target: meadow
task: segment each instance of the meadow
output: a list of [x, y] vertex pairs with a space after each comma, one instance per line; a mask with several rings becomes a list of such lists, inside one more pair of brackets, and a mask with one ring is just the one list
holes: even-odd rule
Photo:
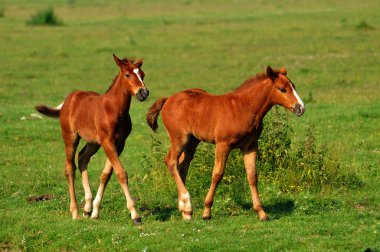
[[[122, 1], [86, 0], [46, 1], [2, 0], [0, 6], [0, 250], [45, 251], [259, 251], [380, 251], [380, 101], [379, 83], [380, 74], [380, 3], [374, 0], [324, 1], [209, 0]], [[259, 181], [260, 196], [271, 221], [261, 222], [250, 208], [249, 192], [241, 163], [230, 162], [226, 170], [226, 179], [217, 191], [211, 221], [202, 221], [203, 191], [208, 189], [211, 178], [211, 167], [202, 174], [195, 171], [203, 163], [212, 163], [212, 148], [206, 147], [197, 155], [189, 172], [203, 183], [189, 181], [188, 188], [193, 197], [194, 215], [190, 222], [183, 221], [177, 207], [175, 185], [162, 163], [165, 150], [169, 144], [161, 120], [157, 135], [152, 133], [145, 121], [146, 110], [157, 99], [188, 88], [199, 87], [215, 94], [221, 94], [237, 87], [247, 78], [265, 70], [267, 65], [274, 67], [285, 66], [306, 106], [306, 113], [300, 118], [284, 111], [291, 133], [291, 149], [297, 149], [312, 127], [316, 147], [326, 146], [327, 155], [339, 163], [339, 174], [355, 177], [353, 183], [342, 186], [328, 186], [315, 190], [306, 187], [295, 190], [282, 190], [269, 175]], [[101, 93], [107, 90], [118, 70], [112, 58], [113, 52], [120, 57], [144, 57], [145, 82], [151, 93], [147, 102], [132, 101], [131, 112], [133, 129], [121, 158], [129, 176], [130, 187], [143, 222], [142, 226], [135, 227], [130, 220], [121, 188], [113, 175], [105, 193], [99, 220], [80, 219], [73, 222], [69, 210], [69, 195], [64, 170], [64, 149], [58, 120], [35, 117], [34, 105], [42, 103], [56, 107], [73, 90], [91, 90]], [[89, 176], [94, 196], [105, 159], [101, 149], [89, 164]], [[59, 20], [58, 25], [33, 25], [30, 21], [33, 15], [48, 8], [52, 9]], [[78, 170], [76, 183], [78, 203], [84, 205], [84, 195]], [[227, 179], [242, 175], [237, 184]], [[239, 204], [230, 195], [242, 195]]]

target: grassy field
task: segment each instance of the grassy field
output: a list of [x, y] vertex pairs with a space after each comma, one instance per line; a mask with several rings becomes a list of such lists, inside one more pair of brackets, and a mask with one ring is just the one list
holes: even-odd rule
[[[262, 1], [240, 0], [236, 1], [170, 0], [113, 1], [95, 0], [42, 1], [8, 0], [0, 3], [0, 250], [164, 251], [199, 251], [210, 250], [233, 251], [263, 251], [284, 250], [317, 251], [379, 251], [380, 247], [380, 68], [380, 3], [374, 0], [362, 1]], [[193, 221], [185, 222], [176, 210], [176, 192], [174, 187], [165, 193], [166, 199], [157, 199], [158, 205], [145, 205], [145, 198], [151, 198], [158, 190], [168, 190], [156, 186], [147, 191], [143, 179], [149, 172], [145, 157], [151, 152], [151, 132], [144, 120], [148, 108], [156, 99], [190, 87], [200, 87], [218, 95], [236, 87], [249, 77], [264, 70], [267, 65], [275, 67], [285, 66], [300, 95], [306, 102], [306, 114], [298, 119], [288, 113], [295, 143], [304, 138], [308, 125], [313, 125], [319, 145], [329, 145], [331, 154], [339, 160], [342, 173], [354, 173], [363, 183], [362, 187], [324, 190], [317, 192], [302, 190], [298, 193], [283, 193], [273, 189], [270, 184], [260, 183], [262, 202], [272, 220], [261, 223], [253, 212], [246, 207], [231, 211], [228, 202], [218, 195], [214, 206], [213, 219], [207, 223], [201, 219], [202, 201], [193, 202], [196, 207]], [[69, 198], [64, 170], [64, 150], [58, 121], [46, 118], [38, 119], [32, 116], [36, 104], [58, 105], [70, 92], [77, 89], [104, 92], [111, 83], [118, 70], [112, 59], [112, 52], [121, 57], [144, 57], [145, 81], [152, 95], [144, 104], [133, 99], [131, 110], [133, 129], [121, 159], [129, 174], [132, 194], [140, 196], [136, 203], [143, 218], [143, 225], [139, 227], [132, 226], [125, 204], [125, 199], [115, 177], [111, 179], [104, 197], [100, 221], [82, 219], [72, 222], [69, 210]], [[26, 25], [31, 16], [51, 6], [63, 25], [55, 26], [38, 26]], [[104, 153], [100, 151], [90, 163], [89, 174], [94, 195], [105, 159]], [[83, 205], [83, 191], [78, 171], [76, 184], [78, 201]], [[33, 197], [50, 194], [50, 200], [36, 202]], [[166, 134], [161, 124], [157, 137], [165, 142]]]

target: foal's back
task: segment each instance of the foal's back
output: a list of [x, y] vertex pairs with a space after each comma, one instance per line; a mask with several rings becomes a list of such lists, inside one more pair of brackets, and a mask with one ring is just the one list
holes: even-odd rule
[[170, 132], [180, 133], [184, 137], [191, 135], [202, 141], [215, 143], [216, 142], [224, 141], [226, 136], [233, 142], [241, 138], [242, 132], [248, 133], [252, 127], [252, 122], [247, 120], [244, 114], [249, 112], [245, 109], [246, 105], [244, 101], [240, 100], [232, 94], [228, 93], [223, 95], [212, 95], [201, 89], [190, 89], [175, 94], [167, 99], [162, 109], [162, 116], [164, 124], [170, 135]]
[[60, 118], [61, 122], [62, 129], [76, 133], [80, 135], [80, 137], [89, 142], [99, 142], [97, 119], [98, 120], [102, 118], [103, 109], [103, 96], [95, 92], [89, 91], [75, 91], [69, 95], [62, 106]]

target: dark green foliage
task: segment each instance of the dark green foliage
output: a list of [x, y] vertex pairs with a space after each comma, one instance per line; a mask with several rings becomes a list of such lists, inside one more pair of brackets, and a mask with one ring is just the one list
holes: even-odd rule
[[373, 30], [376, 28], [367, 22], [368, 21], [363, 20], [361, 21], [354, 27], [358, 30]]
[[28, 25], [46, 25], [55, 26], [62, 25], [62, 21], [59, 20], [54, 11], [52, 7], [48, 7], [47, 9], [42, 10], [38, 12], [30, 18], [27, 22]]
[[260, 173], [271, 174], [279, 169], [283, 169], [287, 167], [289, 154], [291, 143], [290, 137], [291, 133], [291, 130], [288, 124], [287, 115], [276, 107], [267, 116], [264, 121], [264, 129], [260, 138], [259, 141], [258, 170]]
[[360, 187], [362, 184], [354, 173], [344, 174], [341, 172], [340, 163], [333, 155], [328, 146], [318, 144], [313, 126], [308, 126], [307, 132], [304, 140], [300, 143], [296, 144], [291, 148], [292, 144], [291, 140], [291, 130], [288, 123], [286, 114], [280, 110], [274, 109], [267, 119], [265, 128], [259, 142], [259, 146], [258, 171], [261, 178], [266, 180], [269, 183], [273, 183], [281, 192], [298, 192], [307, 190], [316, 191], [320, 191], [331, 188], [336, 189], [343, 188]]

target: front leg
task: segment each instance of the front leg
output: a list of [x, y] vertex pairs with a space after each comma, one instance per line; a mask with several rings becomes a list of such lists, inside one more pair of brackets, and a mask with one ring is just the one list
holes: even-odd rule
[[100, 179], [100, 183], [97, 194], [94, 200], [93, 205], [93, 210], [91, 216], [92, 219], [98, 219], [99, 217], [99, 213], [102, 200], [105, 189], [107, 185], [112, 174], [112, 166], [111, 162], [107, 159], [103, 170]]
[[243, 151], [243, 156], [246, 173], [251, 192], [252, 199], [253, 203], [253, 208], [257, 213], [259, 216], [261, 221], [264, 221], [269, 219], [268, 215], [267, 215], [263, 209], [260, 201], [259, 194], [257, 186], [257, 180], [258, 180], [257, 176], [256, 167], [257, 147], [257, 143], [256, 143], [253, 148]]
[[128, 184], [128, 176], [119, 159], [118, 153], [116, 149], [115, 145], [112, 140], [108, 139], [104, 139], [106, 140], [102, 141], [102, 146], [106, 154], [106, 155], [110, 162], [116, 175], [119, 182], [124, 192], [126, 199], [127, 203], [127, 207], [131, 213], [131, 217], [132, 221], [136, 224], [140, 224], [141, 220], [135, 208], [135, 204], [133, 200], [129, 191]]

